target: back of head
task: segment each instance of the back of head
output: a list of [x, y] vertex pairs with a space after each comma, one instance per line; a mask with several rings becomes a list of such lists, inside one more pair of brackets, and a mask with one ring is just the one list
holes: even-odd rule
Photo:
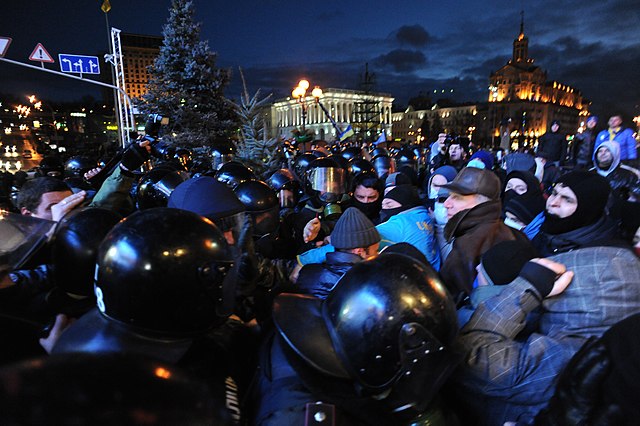
[[331, 234], [331, 243], [337, 249], [346, 249], [365, 248], [381, 241], [380, 235], [371, 220], [363, 213], [358, 209], [354, 207], [349, 207], [345, 211], [338, 220]]
[[527, 240], [512, 240], [510, 241], [503, 241], [493, 246], [482, 255], [481, 262], [483, 271], [487, 276], [492, 284], [497, 285], [505, 285], [510, 283], [517, 278], [523, 266], [530, 260], [539, 256], [532, 244]]
[[[509, 154], [505, 156], [505, 162], [507, 174], [513, 171], [527, 171], [533, 173], [535, 172], [536, 168], [535, 158], [532, 155], [524, 153], [515, 152]], [[538, 155], [542, 155], [540, 152]]]
[[143, 357], [126, 354], [111, 353], [107, 354], [74, 354], [54, 355], [5, 366], [0, 371], [0, 410], [4, 424], [71, 424], [78, 425], [107, 424], [171, 424], [184, 423], [187, 412], [191, 424], [230, 424], [230, 417], [223, 407], [222, 402], [215, 400], [207, 384], [202, 380], [190, 376], [175, 367]]
[[104, 237], [121, 219], [120, 215], [110, 210], [99, 208], [87, 208], [72, 210], [57, 224], [51, 243], [54, 281], [57, 289], [75, 296], [81, 296], [88, 297], [93, 295], [93, 283], [98, 247]]
[[207, 176], [200, 176], [186, 181], [181, 184], [172, 192], [167, 204], [168, 207], [189, 211], [205, 217], [216, 222], [221, 219], [232, 216], [245, 211], [245, 207], [240, 201], [231, 188], [211, 177]]

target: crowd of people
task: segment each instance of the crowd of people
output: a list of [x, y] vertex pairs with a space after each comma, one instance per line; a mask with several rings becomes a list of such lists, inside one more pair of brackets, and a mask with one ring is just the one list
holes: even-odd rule
[[33, 178], [24, 173], [3, 180], [0, 225], [0, 334], [5, 345], [0, 358], [0, 424], [92, 423], [99, 418], [110, 424], [403, 425], [637, 424], [640, 414], [632, 396], [638, 391], [640, 296], [640, 173], [637, 169], [637, 143], [615, 115], [600, 133], [594, 116], [570, 144], [555, 121], [533, 151], [483, 149], [443, 133], [429, 146], [349, 143], [317, 144], [307, 151], [298, 150], [281, 169], [259, 175], [229, 153], [194, 160], [187, 150], [159, 149], [159, 125], [150, 119], [144, 134], [104, 166], [78, 157], [66, 162], [46, 157]]

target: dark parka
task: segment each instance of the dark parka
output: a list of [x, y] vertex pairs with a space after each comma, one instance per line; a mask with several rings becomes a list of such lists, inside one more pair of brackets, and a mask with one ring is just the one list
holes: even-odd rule
[[472, 208], [460, 211], [451, 218], [445, 227], [444, 236], [449, 243], [453, 242], [452, 250], [446, 259], [440, 272], [445, 284], [454, 298], [458, 302], [471, 292], [476, 275], [476, 267], [480, 262], [481, 255], [498, 243], [517, 239], [528, 242], [527, 236], [505, 225], [501, 219], [501, 201], [488, 201]]

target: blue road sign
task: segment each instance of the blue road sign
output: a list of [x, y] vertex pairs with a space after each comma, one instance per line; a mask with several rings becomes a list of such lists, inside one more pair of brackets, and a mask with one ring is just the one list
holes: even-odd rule
[[66, 54], [58, 54], [61, 71], [71, 73], [94, 74], [100, 74], [100, 70], [98, 57], [93, 56], [89, 56]]

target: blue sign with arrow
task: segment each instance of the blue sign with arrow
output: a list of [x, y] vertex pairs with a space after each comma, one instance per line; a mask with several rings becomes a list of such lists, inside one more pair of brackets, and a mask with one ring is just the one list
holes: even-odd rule
[[89, 56], [66, 54], [58, 54], [61, 71], [69, 73], [92, 74], [100, 74], [100, 70], [98, 57], [93, 56]]

